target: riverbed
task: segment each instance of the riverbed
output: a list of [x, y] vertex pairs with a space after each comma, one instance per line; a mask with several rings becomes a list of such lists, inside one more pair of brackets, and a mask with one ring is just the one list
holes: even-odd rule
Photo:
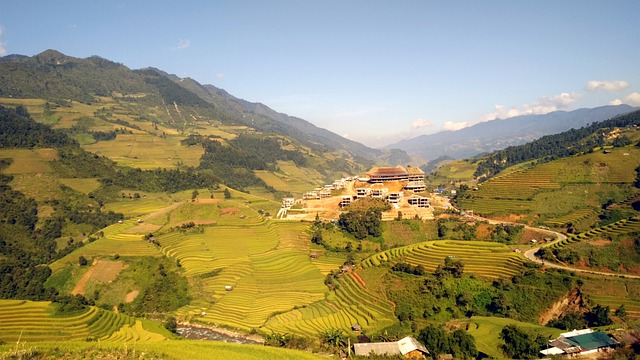
[[197, 340], [203, 340], [218, 341], [230, 343], [245, 344], [262, 344], [262, 342], [247, 337], [240, 334], [236, 334], [230, 331], [223, 329], [215, 329], [191, 326], [180, 326], [176, 329], [179, 334], [186, 339]]

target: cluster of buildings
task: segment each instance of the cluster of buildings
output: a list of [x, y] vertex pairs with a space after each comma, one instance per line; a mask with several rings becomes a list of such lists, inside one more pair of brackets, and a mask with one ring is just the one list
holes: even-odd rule
[[347, 177], [337, 180], [335, 180], [332, 184], [328, 184], [321, 188], [317, 188], [304, 194], [303, 196], [303, 200], [317, 200], [332, 197], [332, 190], [340, 190], [346, 187], [350, 183], [356, 180], [358, 177]]
[[591, 329], [585, 329], [581, 330], [575, 330], [563, 333], [556, 339], [550, 341], [548, 348], [542, 350], [540, 353], [545, 356], [556, 355], [562, 355], [572, 357], [583, 356], [600, 352], [607, 351], [617, 346], [619, 344], [603, 332], [595, 332]]
[[[426, 191], [425, 174], [420, 168], [408, 166], [397, 166], [395, 167], [374, 167], [366, 173], [366, 177], [347, 177], [337, 180], [332, 183], [305, 193], [301, 199], [306, 200], [318, 200], [332, 197], [334, 190], [341, 190], [352, 185], [356, 194], [342, 195], [339, 204], [341, 208], [348, 206], [355, 200], [369, 197], [382, 199], [396, 206], [403, 201], [406, 190], [413, 193], [407, 200], [409, 205], [422, 208], [429, 208], [429, 197], [417, 195]], [[297, 202], [294, 198], [284, 198], [282, 202], [282, 208], [289, 209]]]

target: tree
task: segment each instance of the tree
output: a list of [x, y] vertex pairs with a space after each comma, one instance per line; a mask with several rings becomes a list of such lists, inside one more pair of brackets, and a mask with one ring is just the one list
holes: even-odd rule
[[191, 197], [191, 200], [194, 201], [197, 197], [199, 194], [198, 190], [193, 190]]
[[586, 314], [586, 318], [590, 326], [595, 327], [600, 326], [611, 325], [612, 321], [609, 316], [610, 314], [610, 306], [603, 307], [600, 305], [596, 305], [591, 309], [589, 313]]
[[81, 266], [86, 266], [88, 263], [87, 259], [84, 256], [80, 255], [78, 259], [80, 267]]
[[547, 340], [546, 338], [539, 334], [534, 335], [527, 332], [514, 325], [507, 325], [502, 330], [499, 337], [503, 342], [501, 348], [506, 355], [510, 358], [524, 359], [537, 358], [539, 352], [542, 346], [546, 344]]
[[615, 316], [619, 317], [621, 320], [626, 321], [627, 316], [627, 312], [624, 304], [623, 304], [615, 310]]
[[425, 328], [421, 330], [418, 336], [418, 340], [423, 343], [433, 357], [435, 358], [437, 355], [446, 353], [449, 351], [450, 347], [449, 339], [443, 327], [431, 324], [428, 324]]
[[315, 244], [321, 245], [323, 241], [321, 229], [320, 231], [319, 229], [315, 231], [311, 239], [311, 242]]
[[460, 329], [456, 330], [452, 333], [447, 333], [442, 325], [429, 324], [425, 328], [421, 330], [418, 336], [418, 340], [422, 342], [429, 351], [433, 358], [437, 358], [441, 354], [451, 353], [457, 359], [474, 359], [478, 354], [474, 337], [469, 334], [464, 330]]
[[330, 347], [336, 348], [345, 346], [347, 343], [347, 337], [342, 330], [338, 329], [330, 328], [321, 333], [321, 337], [322, 343]]
[[229, 199], [231, 198], [231, 194], [229, 190], [227, 189], [229, 188], [225, 188], [224, 193], [224, 197], [225, 199]]
[[451, 335], [451, 340], [450, 342], [452, 346], [451, 352], [455, 358], [471, 359], [475, 359], [478, 355], [478, 351], [475, 344], [475, 340], [473, 336], [469, 334], [463, 329], [456, 329]]
[[177, 333], [177, 321], [175, 317], [171, 316], [164, 322], [164, 327], [169, 331], [173, 333]]
[[452, 259], [451, 257], [446, 257], [443, 265], [439, 265], [436, 269], [435, 273], [436, 277], [442, 277], [446, 275], [453, 275], [453, 277], [458, 278], [462, 277], [464, 270], [464, 265], [461, 261]]

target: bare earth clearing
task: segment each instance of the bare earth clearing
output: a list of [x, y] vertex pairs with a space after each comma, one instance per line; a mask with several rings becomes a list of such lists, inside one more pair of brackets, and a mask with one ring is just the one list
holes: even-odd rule
[[140, 292], [139, 290], [134, 290], [125, 295], [124, 301], [125, 303], [129, 303], [133, 302]]
[[124, 263], [122, 261], [118, 261], [98, 259], [94, 259], [90, 269], [86, 272], [78, 282], [70, 294], [74, 295], [78, 294], [83, 295], [86, 284], [87, 285], [88, 281], [92, 279], [100, 282], [107, 283], [113, 281], [124, 267]]

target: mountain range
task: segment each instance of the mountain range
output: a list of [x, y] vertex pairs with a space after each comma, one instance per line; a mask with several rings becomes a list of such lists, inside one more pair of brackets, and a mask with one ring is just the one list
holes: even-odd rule
[[484, 122], [456, 131], [445, 131], [429, 135], [423, 135], [386, 146], [385, 148], [394, 148], [403, 150], [409, 154], [428, 160], [433, 160], [442, 156], [446, 156], [458, 159], [472, 157], [476, 155], [527, 143], [546, 135], [555, 134], [574, 128], [580, 128], [594, 122], [602, 121], [639, 109], [628, 105], [614, 106], [610, 105], [589, 109], [585, 108], [572, 111], [558, 111], [540, 115], [526, 115], [509, 118], [504, 120], [500, 119]]
[[[317, 126], [303, 119], [278, 112], [261, 103], [246, 101], [212, 85], [203, 85], [190, 78], [182, 78], [154, 68], [132, 70], [121, 64], [96, 56], [83, 59], [71, 57], [54, 50], [47, 50], [35, 56], [9, 55], [0, 58], [0, 97], [43, 98], [47, 100], [93, 102], [100, 96], [128, 96], [138, 94], [145, 94], [141, 101], [157, 106], [175, 105], [193, 109], [191, 117], [198, 114], [229, 124], [245, 125], [266, 133], [276, 133], [286, 135], [319, 152], [330, 151], [340, 156], [354, 159], [366, 166], [374, 164], [396, 165], [430, 161], [443, 156], [459, 159], [530, 142], [543, 136], [581, 127], [593, 122], [601, 121], [638, 109], [627, 105], [609, 106], [571, 111], [558, 111], [542, 115], [529, 115], [483, 122], [457, 131], [447, 131], [415, 137], [376, 150]], [[190, 118], [175, 113], [175, 123], [169, 125], [177, 129], [185, 128]]]
[[[152, 68], [132, 70], [121, 64], [96, 56], [83, 59], [71, 57], [54, 50], [47, 50], [34, 56], [10, 55], [0, 58], [0, 97], [39, 98], [50, 100], [73, 100], [83, 102], [94, 102], [98, 96], [145, 94], [146, 103], [175, 104], [198, 109], [197, 113], [204, 113], [224, 123], [246, 125], [266, 133], [272, 132], [292, 137], [304, 145], [320, 151], [336, 151], [344, 156], [359, 158], [362, 163], [372, 163], [381, 162], [395, 165], [410, 162], [409, 157], [401, 151], [393, 149], [374, 149], [340, 136], [330, 131], [316, 126], [305, 120], [277, 112], [263, 104], [250, 102], [233, 96], [224, 90], [211, 85], [203, 85], [190, 78], [181, 78], [158, 69]], [[180, 128], [181, 124], [176, 122], [173, 127]]]

